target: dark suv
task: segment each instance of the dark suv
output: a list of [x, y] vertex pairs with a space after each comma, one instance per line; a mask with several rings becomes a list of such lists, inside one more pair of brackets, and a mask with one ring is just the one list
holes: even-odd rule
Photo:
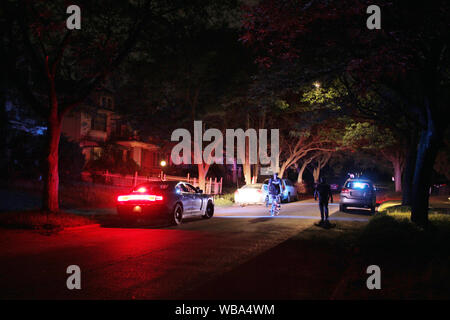
[[340, 196], [340, 211], [345, 212], [347, 209], [347, 207], [353, 207], [370, 208], [372, 213], [375, 213], [376, 197], [375, 189], [373, 184], [370, 180], [360, 179], [348, 179], [345, 183], [341, 191]]

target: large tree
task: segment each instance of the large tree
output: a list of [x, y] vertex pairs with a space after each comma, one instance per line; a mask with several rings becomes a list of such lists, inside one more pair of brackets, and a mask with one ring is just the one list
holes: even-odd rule
[[376, 116], [382, 113], [393, 120], [400, 116], [406, 116], [414, 124], [420, 135], [415, 156], [412, 183], [412, 212], [411, 219], [419, 225], [426, 226], [428, 222], [428, 202], [430, 179], [437, 152], [442, 144], [444, 131], [448, 124], [445, 116], [449, 95], [449, 82], [450, 4], [446, 1], [436, 1], [425, 3], [406, 1], [378, 1], [382, 14], [382, 30], [369, 30], [366, 26], [367, 15], [366, 10], [371, 3], [363, 0], [350, 0], [328, 1], [322, 0], [296, 1], [266, 0], [246, 10], [244, 41], [252, 44], [260, 54], [259, 62], [266, 67], [288, 62], [299, 78], [312, 79], [318, 75], [337, 77], [344, 83], [355, 106], [370, 93], [376, 94], [382, 102], [366, 110]]
[[77, 1], [81, 11], [81, 30], [70, 30], [66, 28], [66, 20], [69, 16], [66, 11], [68, 5], [66, 1], [33, 1], [17, 0], [15, 1], [2, 1], [2, 28], [4, 36], [0, 54], [6, 59], [8, 76], [14, 83], [28, 103], [47, 123], [47, 140], [46, 169], [44, 173], [43, 206], [44, 211], [59, 212], [58, 191], [59, 182], [58, 169], [58, 150], [62, 120], [65, 114], [85, 101], [92, 91], [100, 87], [107, 76], [111, 74], [127, 57], [143, 34], [149, 37], [158, 35], [160, 25], [165, 21], [185, 16], [186, 12], [202, 5], [201, 0], [188, 4], [178, 0], [162, 1]]
[[406, 153], [405, 142], [402, 136], [397, 136], [388, 128], [381, 127], [369, 122], [352, 122], [347, 125], [343, 139], [344, 143], [347, 147], [368, 152], [375, 156], [380, 155], [389, 162], [390, 162], [392, 166], [396, 192], [402, 192], [402, 180], [405, 163]]

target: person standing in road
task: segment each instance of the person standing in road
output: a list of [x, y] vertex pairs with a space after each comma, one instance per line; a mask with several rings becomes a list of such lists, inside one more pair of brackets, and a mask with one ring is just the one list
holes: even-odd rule
[[322, 226], [330, 226], [328, 219], [329, 214], [328, 203], [330, 199], [332, 204], [333, 202], [333, 196], [332, 194], [330, 185], [326, 182], [325, 178], [321, 177], [319, 181], [319, 183], [316, 187], [314, 193], [314, 198], [316, 201], [318, 197], [319, 203], [319, 207], [321, 216], [321, 220], [320, 221], [317, 225]]
[[278, 211], [281, 207], [280, 201], [281, 202], [280, 196], [282, 191], [282, 182], [280, 178], [278, 177], [278, 173], [274, 173], [273, 178], [270, 179], [268, 185], [268, 189], [269, 195], [271, 198], [271, 202], [276, 201], [278, 209]]

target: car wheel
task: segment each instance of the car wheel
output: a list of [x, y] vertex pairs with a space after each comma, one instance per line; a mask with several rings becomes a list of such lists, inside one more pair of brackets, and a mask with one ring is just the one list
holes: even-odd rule
[[202, 218], [207, 219], [211, 218], [213, 216], [214, 212], [214, 204], [210, 201], [209, 201], [206, 208], [205, 213], [206, 214], [202, 215]]
[[290, 192], [289, 194], [288, 192], [287, 201], [288, 203], [291, 202]]
[[180, 225], [182, 221], [183, 215], [183, 208], [181, 204], [177, 203], [174, 208], [172, 212], [171, 219], [171, 223], [175, 225]]
[[376, 213], [375, 212], [375, 206], [372, 206], [370, 207], [371, 213], [372, 214]]
[[265, 206], [268, 207], [269, 207], [269, 198], [267, 195], [265, 201]]
[[342, 204], [339, 206], [339, 210], [342, 212], [346, 212], [346, 206]]

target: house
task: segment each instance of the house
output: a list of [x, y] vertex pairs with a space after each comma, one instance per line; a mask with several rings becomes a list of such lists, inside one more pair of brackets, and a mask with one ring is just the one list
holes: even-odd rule
[[79, 143], [86, 160], [86, 161], [98, 159], [104, 151], [105, 146], [112, 144], [121, 151], [119, 155], [123, 160], [130, 159], [134, 160], [141, 170], [150, 173], [159, 173], [161, 169], [160, 165], [160, 161], [164, 160], [170, 163], [170, 158], [160, 145], [140, 139], [137, 132], [115, 112], [115, 101], [113, 93], [106, 89], [102, 89], [91, 95], [84, 105], [80, 106], [73, 111], [64, 116], [62, 123], [62, 132], [70, 139]]

